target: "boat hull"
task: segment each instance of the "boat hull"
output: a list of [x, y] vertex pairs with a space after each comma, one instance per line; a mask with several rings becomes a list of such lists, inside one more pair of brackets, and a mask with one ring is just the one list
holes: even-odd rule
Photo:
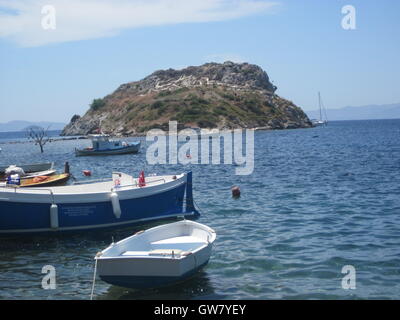
[[59, 175], [47, 176], [46, 180], [39, 182], [34, 182], [34, 178], [22, 179], [21, 184], [19, 187], [25, 188], [32, 187], [44, 187], [53, 186], [64, 185], [69, 180], [70, 176], [69, 174], [61, 174]]
[[158, 275], [152, 276], [142, 276], [128, 275], [124, 276], [118, 275], [99, 275], [100, 279], [112, 285], [128, 288], [137, 289], [141, 289], [162, 287], [166, 286], [173, 285], [179, 282], [184, 281], [193, 276], [208, 264], [209, 258], [204, 263], [193, 269], [179, 276], [162, 276]]
[[118, 149], [98, 150], [77, 149], [75, 151], [76, 156], [93, 156], [112, 155], [116, 155], [127, 154], [138, 153], [140, 149], [140, 144], [134, 144], [136, 145], [131, 145], [126, 147], [116, 148]]
[[97, 271], [100, 278], [105, 282], [122, 287], [135, 288], [151, 288], [173, 284], [179, 281], [183, 281], [194, 274], [206, 265], [210, 258], [214, 241], [216, 237], [215, 231], [208, 227], [191, 221], [184, 220], [179, 222], [158, 226], [136, 234], [111, 245], [106, 249], [96, 255]]
[[[38, 233], [80, 231], [95, 229], [105, 229], [134, 224], [138, 224], [153, 220], [184, 216], [199, 215], [193, 207], [187, 205], [184, 211], [185, 194], [191, 197], [191, 182], [187, 183], [191, 178], [191, 172], [181, 178], [165, 187], [161, 186], [141, 189], [134, 192], [132, 190], [118, 191], [120, 198], [119, 202], [121, 213], [120, 217], [116, 216], [110, 197], [110, 193], [102, 194], [88, 194], [72, 196], [54, 194], [53, 199], [57, 207], [57, 227], [52, 226], [51, 210], [52, 200], [51, 194], [38, 196], [34, 192], [20, 195], [16, 192], [0, 192], [0, 234], [29, 234]], [[53, 190], [57, 188], [67, 188], [65, 187], [53, 187]], [[35, 189], [41, 191], [41, 188]]]
[[323, 126], [327, 125], [327, 122], [325, 121], [314, 121], [312, 122], [313, 126]]

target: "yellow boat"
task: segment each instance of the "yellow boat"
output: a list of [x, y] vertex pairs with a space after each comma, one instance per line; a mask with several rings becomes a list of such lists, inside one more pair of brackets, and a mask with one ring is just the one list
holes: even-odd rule
[[[56, 170], [47, 170], [45, 171], [29, 173], [29, 174], [20, 178], [21, 180], [30, 179], [39, 176], [47, 176], [54, 175], [56, 172]], [[3, 174], [0, 173], [0, 182], [4, 182], [7, 181], [7, 176]]]
[[67, 182], [70, 177], [70, 174], [64, 173], [65, 174], [60, 174], [49, 176], [40, 176], [32, 178], [26, 179], [21, 179], [21, 183], [18, 187], [42, 187], [58, 185], [63, 185]]

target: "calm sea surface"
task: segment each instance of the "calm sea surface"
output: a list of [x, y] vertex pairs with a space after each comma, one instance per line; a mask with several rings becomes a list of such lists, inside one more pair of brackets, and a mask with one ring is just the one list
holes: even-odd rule
[[[95, 178], [108, 177], [113, 170], [123, 171], [137, 176], [143, 168], [147, 174], [178, 173], [193, 169], [194, 179], [194, 196], [203, 213], [198, 221], [217, 230], [217, 238], [210, 262], [200, 273], [183, 283], [162, 289], [130, 290], [109, 285], [97, 279], [95, 293], [97, 299], [344, 299], [400, 299], [400, 120], [332, 122], [324, 128], [260, 132], [255, 132], [255, 170], [251, 176], [235, 176], [233, 165], [176, 165], [150, 166], [146, 164], [144, 138], [141, 154], [106, 157], [74, 157], [73, 148], [88, 145], [87, 140], [53, 142], [46, 145], [44, 154], [40, 154], [38, 147], [15, 135], [0, 133], [0, 165], [54, 161], [58, 170], [63, 170], [64, 162], [69, 160], [74, 177], [84, 180], [82, 170], [91, 169]], [[0, 238], [0, 299], [89, 299], [93, 274], [93, 256], [110, 244], [112, 235], [117, 241], [144, 227], [54, 237]], [[43, 265], [52, 265], [56, 268], [57, 286], [56, 290], [42, 290]], [[342, 290], [342, 268], [347, 264], [356, 268], [356, 290]], [[239, 185], [243, 195], [237, 200], [231, 199], [230, 188], [234, 184]], [[9, 143], [16, 140], [20, 143]]]

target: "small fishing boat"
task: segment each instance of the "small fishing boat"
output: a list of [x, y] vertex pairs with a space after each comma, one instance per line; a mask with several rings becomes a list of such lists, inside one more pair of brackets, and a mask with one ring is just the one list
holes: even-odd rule
[[104, 281], [114, 285], [131, 288], [140, 288], [164, 286], [186, 279], [207, 264], [211, 255], [213, 243], [217, 237], [215, 231], [207, 226], [192, 221], [184, 220], [177, 222], [163, 225], [139, 232], [132, 236], [111, 245], [96, 255], [97, 271], [100, 278]]
[[175, 217], [195, 217], [199, 215], [194, 206], [192, 187], [192, 172], [175, 175], [152, 176], [135, 178], [123, 173], [113, 173], [111, 179], [61, 186], [39, 187], [30, 188], [28, 187], [20, 188], [0, 187], [0, 234], [29, 234], [55, 232], [60, 233], [65, 232], [112, 228], [137, 224], [142, 224], [152, 220], [163, 219]]
[[138, 153], [140, 148], [140, 142], [129, 143], [116, 139], [111, 139], [109, 135], [103, 134], [97, 134], [95, 135], [90, 135], [89, 137], [92, 142], [92, 146], [84, 149], [75, 149], [76, 156], [104, 155], [117, 155], [134, 153]]
[[[54, 166], [54, 163], [41, 163], [37, 164], [32, 164], [20, 165], [16, 165], [16, 167], [22, 168], [25, 173], [30, 173], [43, 171], [52, 170]], [[4, 166], [0, 167], [0, 174], [5, 174], [5, 172], [9, 166]]]

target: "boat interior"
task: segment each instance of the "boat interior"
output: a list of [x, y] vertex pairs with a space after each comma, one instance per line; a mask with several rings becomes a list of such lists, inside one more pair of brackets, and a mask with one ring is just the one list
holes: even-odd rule
[[[82, 183], [78, 183], [70, 185], [62, 186], [46, 187], [42, 188], [38, 187], [34, 188], [20, 188], [6, 187], [5, 183], [0, 184], [0, 187], [3, 187], [2, 192], [9, 191], [20, 193], [45, 194], [49, 194], [49, 192], [55, 195], [68, 194], [82, 194], [99, 193], [110, 192], [111, 190], [122, 191], [128, 189], [138, 189], [144, 187], [139, 187], [139, 179], [123, 173], [113, 173], [113, 177], [106, 180], [107, 181], [91, 180], [93, 181], [88, 180]], [[183, 177], [184, 174], [173, 176], [174, 175], [157, 176], [151, 176], [145, 177], [145, 184], [144, 188], [160, 185], [171, 182]]]
[[181, 237], [176, 237], [153, 242], [149, 243], [149, 246], [146, 251], [134, 251], [130, 250], [122, 252], [119, 256], [131, 256], [129, 257], [137, 256], [135, 257], [146, 256], [150, 257], [152, 256], [156, 257], [163, 256], [171, 257], [175, 255], [178, 256], [185, 252], [192, 252], [208, 244], [206, 240], [191, 236], [179, 236]]
[[160, 226], [130, 237], [115, 244], [103, 251], [102, 257], [157, 257], [164, 256], [169, 258], [173, 256], [179, 257], [182, 254], [192, 253], [207, 245], [215, 240], [215, 234], [212, 229], [204, 229], [197, 226], [190, 221], [185, 220], [180, 222], [175, 223], [173, 227], [166, 228], [165, 226]]

